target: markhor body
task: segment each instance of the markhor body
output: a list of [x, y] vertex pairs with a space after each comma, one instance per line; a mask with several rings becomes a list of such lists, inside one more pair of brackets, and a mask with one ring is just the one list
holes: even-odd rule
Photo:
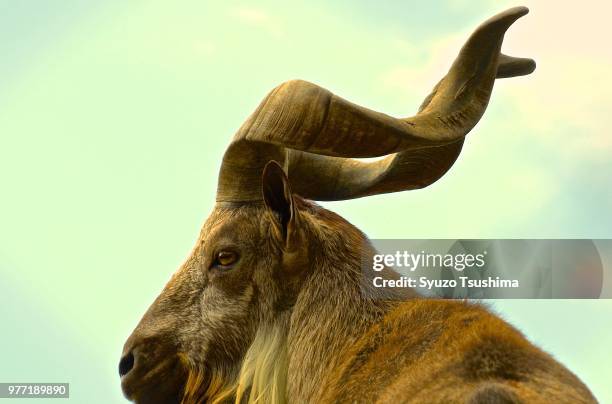
[[[123, 392], [131, 400], [141, 403], [246, 403], [591, 403], [596, 401], [585, 385], [565, 367], [526, 340], [521, 333], [480, 305], [465, 302], [422, 299], [409, 289], [380, 290], [367, 281], [361, 267], [361, 258], [377, 255], [363, 234], [346, 220], [308, 200], [337, 200], [426, 187], [442, 176], [458, 157], [465, 137], [484, 113], [496, 78], [529, 74], [536, 68], [533, 61], [500, 54], [504, 33], [514, 21], [528, 12], [525, 8], [515, 8], [500, 14], [483, 23], [468, 40], [447, 75], [441, 80], [413, 118], [398, 119], [354, 105], [309, 82], [290, 81], [273, 90], [236, 134], [223, 157], [215, 207], [205, 223], [191, 255], [176, 272], [125, 343], [119, 367]], [[389, 155], [383, 160], [364, 162], [350, 158]], [[400, 276], [385, 267], [380, 274], [386, 278]]]

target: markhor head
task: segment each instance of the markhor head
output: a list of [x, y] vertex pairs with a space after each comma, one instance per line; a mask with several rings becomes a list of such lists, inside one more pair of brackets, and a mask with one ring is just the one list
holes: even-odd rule
[[[308, 392], [322, 375], [315, 367], [303, 381], [296, 376], [300, 358], [309, 358], [309, 350], [319, 347], [325, 352], [325, 336], [313, 341], [315, 329], [334, 328], [336, 333], [362, 332], [387, 310], [383, 303], [363, 302], [356, 305], [360, 272], [359, 261], [364, 238], [362, 233], [340, 217], [308, 201], [342, 200], [427, 187], [446, 173], [458, 157], [466, 136], [484, 114], [496, 79], [530, 74], [536, 66], [532, 59], [513, 58], [500, 53], [504, 34], [511, 24], [527, 13], [527, 8], [514, 8], [485, 21], [469, 38], [449, 70], [411, 118], [396, 118], [353, 104], [312, 83], [298, 80], [286, 82], [271, 91], [233, 137], [224, 155], [219, 175], [216, 205], [204, 225], [192, 253], [167, 284], [126, 342], [119, 367], [125, 397], [140, 403], [210, 402], [259, 400], [263, 402], [284, 402], [288, 382], [299, 392]], [[353, 159], [387, 156], [371, 163]], [[327, 359], [320, 359], [321, 366], [327, 366]]]

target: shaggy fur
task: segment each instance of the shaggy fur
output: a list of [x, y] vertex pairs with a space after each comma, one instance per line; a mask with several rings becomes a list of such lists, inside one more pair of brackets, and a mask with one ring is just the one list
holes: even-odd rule
[[182, 355], [183, 365], [188, 369], [188, 377], [184, 389], [181, 403], [188, 404], [206, 402], [217, 404], [226, 402], [243, 403], [276, 403], [283, 404], [287, 402], [286, 392], [287, 384], [287, 343], [285, 327], [279, 323], [266, 327], [261, 327], [258, 331], [242, 362], [239, 374], [235, 377], [217, 372], [207, 375], [203, 369], [196, 364], [190, 364], [186, 357]]

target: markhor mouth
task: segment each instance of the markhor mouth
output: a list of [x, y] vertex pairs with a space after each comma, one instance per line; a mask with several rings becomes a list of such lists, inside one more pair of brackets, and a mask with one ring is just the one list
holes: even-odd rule
[[162, 360], [151, 369], [140, 369], [136, 368], [121, 377], [121, 386], [125, 397], [137, 403], [145, 403], [166, 402], [170, 403], [179, 402], [182, 395], [183, 386], [186, 373], [178, 359], [172, 356]]

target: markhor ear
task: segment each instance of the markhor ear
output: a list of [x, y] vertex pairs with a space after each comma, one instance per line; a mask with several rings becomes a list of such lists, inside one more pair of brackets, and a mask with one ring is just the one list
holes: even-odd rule
[[294, 251], [298, 245], [298, 239], [299, 225], [298, 212], [295, 206], [290, 186], [289, 181], [282, 167], [275, 161], [271, 161], [265, 166], [262, 177], [262, 185], [263, 195], [266, 206], [273, 217], [276, 227], [283, 242], [286, 251]]

